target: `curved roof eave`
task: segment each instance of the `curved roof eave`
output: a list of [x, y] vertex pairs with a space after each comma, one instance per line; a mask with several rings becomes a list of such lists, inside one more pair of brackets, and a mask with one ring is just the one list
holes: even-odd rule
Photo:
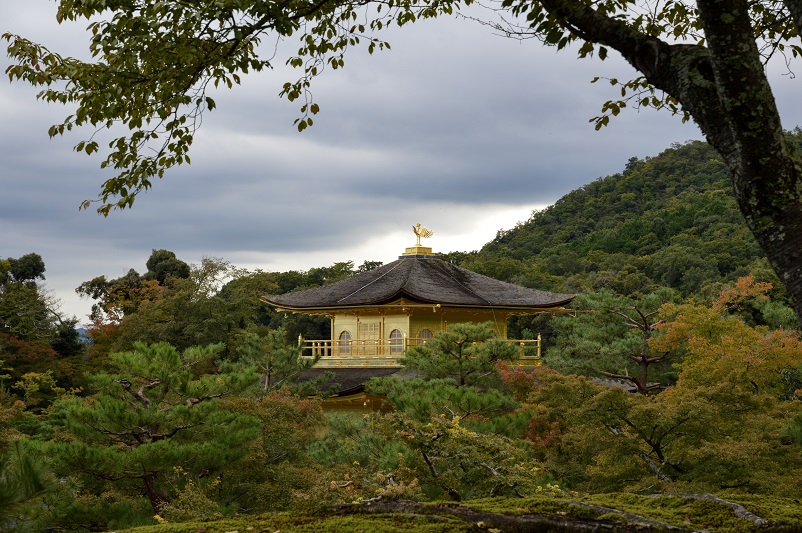
[[452, 309], [478, 309], [517, 313], [535, 313], [544, 312], [573, 313], [575, 310], [564, 307], [570, 300], [552, 305], [537, 306], [533, 305], [486, 305], [462, 304], [453, 304], [432, 302], [406, 303], [400, 303], [394, 304], [395, 301], [373, 304], [366, 303], [349, 305], [309, 307], [296, 307], [289, 305], [284, 305], [262, 298], [264, 302], [275, 307], [278, 312], [317, 312], [321, 314], [328, 312], [356, 309], [399, 307], [412, 308], [410, 307]]

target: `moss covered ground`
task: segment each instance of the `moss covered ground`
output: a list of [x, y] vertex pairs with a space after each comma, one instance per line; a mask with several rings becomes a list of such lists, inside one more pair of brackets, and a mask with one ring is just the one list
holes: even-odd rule
[[557, 532], [588, 531], [661, 531], [666, 532], [703, 531], [721, 533], [788, 533], [802, 531], [802, 506], [798, 500], [737, 494], [644, 496], [624, 493], [596, 495], [563, 494], [545, 494], [523, 499], [500, 498], [470, 501], [459, 504], [447, 503], [420, 504], [411, 502], [388, 502], [348, 505], [322, 509], [317, 512], [279, 513], [257, 517], [243, 517], [207, 522], [166, 523], [126, 530], [125, 533], [303, 533], [307, 532], [336, 533], [344, 532], [389, 533], [413, 532], [432, 533], [527, 531]]
[[309, 515], [298, 513], [278, 513], [273, 515], [258, 517], [245, 517], [205, 522], [168, 523], [125, 530], [125, 533], [270, 533], [278, 532], [287, 533], [408, 533], [412, 531], [424, 533], [458, 533], [477, 530], [476, 528], [455, 517], [440, 517], [432, 515], [411, 516], [407, 514], [351, 515]]

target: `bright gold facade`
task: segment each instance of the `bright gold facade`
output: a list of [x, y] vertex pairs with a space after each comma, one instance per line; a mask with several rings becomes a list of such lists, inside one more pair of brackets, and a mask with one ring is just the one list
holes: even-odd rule
[[[405, 350], [427, 341], [432, 336], [454, 324], [490, 322], [494, 326], [496, 337], [518, 345], [521, 352], [521, 362], [529, 365], [534, 363], [540, 352], [540, 339], [516, 340], [507, 340], [507, 318], [521, 311], [454, 308], [446, 308], [439, 305], [418, 304], [406, 301], [402, 298], [388, 305], [334, 310], [317, 310], [312, 313], [329, 316], [331, 320], [331, 339], [303, 340], [306, 356], [321, 356], [316, 366], [361, 367], [400, 366], [398, 360]], [[311, 311], [294, 311], [309, 313]]]

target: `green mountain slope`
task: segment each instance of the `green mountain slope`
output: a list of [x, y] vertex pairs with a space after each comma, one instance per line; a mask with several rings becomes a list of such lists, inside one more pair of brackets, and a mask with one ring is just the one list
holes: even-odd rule
[[672, 287], [684, 296], [715, 294], [722, 284], [753, 272], [760, 278], [777, 281], [743, 220], [735, 202], [726, 167], [719, 156], [706, 143], [695, 141], [682, 145], [674, 145], [657, 156], [643, 160], [631, 159], [622, 173], [599, 179], [566, 195], [550, 207], [538, 212], [511, 230], [501, 232], [478, 252], [450, 254], [448, 258], [478, 272], [534, 288], [567, 292], [583, 292], [608, 288], [625, 295], [650, 292], [660, 285]]

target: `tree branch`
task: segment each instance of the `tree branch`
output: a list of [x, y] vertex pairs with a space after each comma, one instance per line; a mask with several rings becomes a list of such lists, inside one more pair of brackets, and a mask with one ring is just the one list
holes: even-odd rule
[[137, 392], [133, 392], [131, 383], [127, 378], [116, 381], [121, 385], [124, 390], [130, 394], [146, 407], [150, 406], [151, 400], [144, 395], [145, 392], [153, 389], [162, 383], [157, 379], [148, 384], [143, 385]]

